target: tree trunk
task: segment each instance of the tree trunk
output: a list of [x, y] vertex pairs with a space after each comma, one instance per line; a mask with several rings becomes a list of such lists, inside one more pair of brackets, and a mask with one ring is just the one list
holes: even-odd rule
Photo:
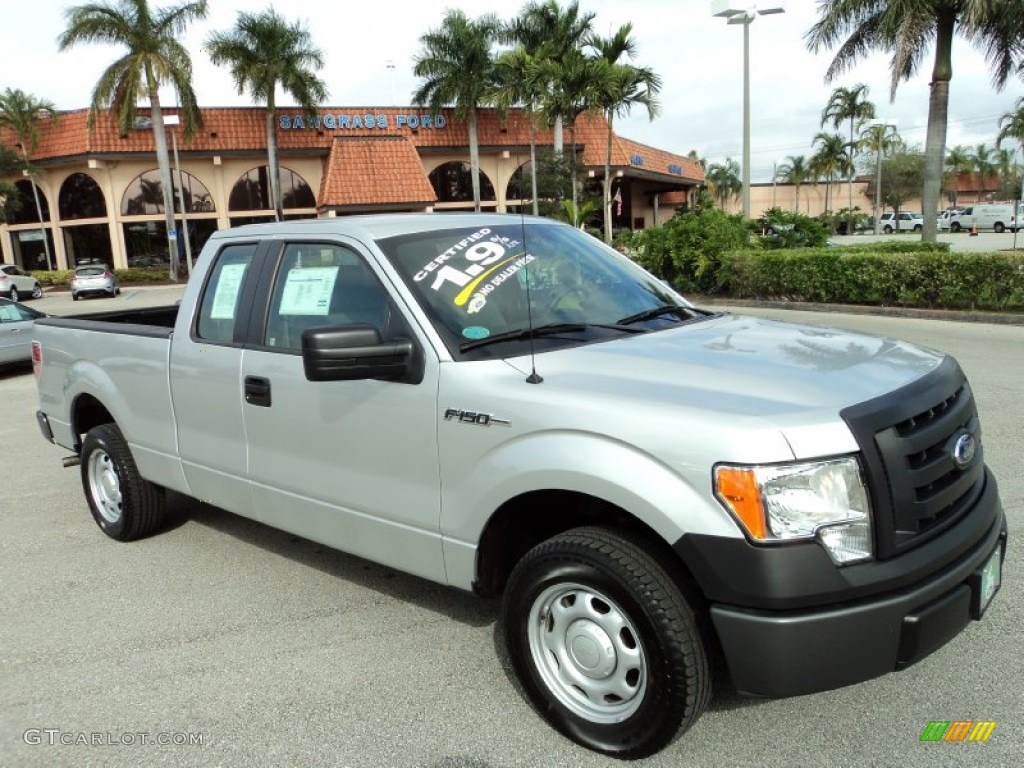
[[534, 216], [539, 216], [539, 210], [537, 172], [536, 147], [536, 126], [534, 121], [534, 117], [531, 112], [529, 117], [530, 123], [529, 131], [530, 137], [531, 184], [532, 206], [532, 212]]
[[268, 99], [267, 112], [265, 117], [268, 160], [268, 173], [270, 188], [270, 204], [274, 211], [275, 221], [283, 221], [283, 200], [280, 182], [280, 168], [276, 140], [276, 106], [273, 92]]
[[854, 128], [854, 122], [851, 116], [850, 127], [849, 166], [848, 170], [849, 176], [849, 201], [847, 221], [847, 235], [851, 235], [854, 233], [853, 192], [853, 185], [855, 172], [854, 161], [854, 144], [853, 140]]
[[[42, 235], [48, 270], [53, 270], [54, 268], [49, 241], [43, 215], [37, 186], [34, 179], [30, 172], [29, 179], [32, 188], [37, 214], [40, 224], [40, 231]], [[29, 163], [29, 159], [26, 147], [27, 140], [23, 138], [21, 142], [22, 153], [26, 168], [28, 170]]]
[[481, 209], [480, 170], [480, 164], [479, 149], [477, 127], [477, 112], [475, 108], [469, 110], [468, 120], [468, 124], [472, 187], [474, 203], [474, 210], [479, 213]]
[[952, 76], [951, 53], [956, 15], [956, 10], [941, 10], [938, 15], [936, 30], [936, 51], [930, 93], [929, 112], [925, 156], [925, 166], [922, 199], [922, 211], [923, 217], [922, 242], [937, 242], [937, 211], [942, 178], [942, 168], [947, 128], [949, 85]]
[[557, 115], [554, 122], [553, 135], [553, 146], [554, 154], [559, 157], [563, 154], [564, 144], [564, 138], [563, 121], [561, 115]]
[[164, 206], [170, 266], [170, 280], [177, 282], [179, 265], [178, 240], [175, 227], [175, 211], [172, 179], [165, 131], [157, 85], [149, 65], [146, 64], [146, 72], [152, 115], [153, 130]]
[[612, 210], [611, 187], [611, 178], [610, 174], [611, 166], [612, 138], [612, 127], [614, 114], [609, 110], [607, 114], [608, 128], [605, 169], [603, 190], [604, 204], [604, 216], [605, 242], [610, 245], [612, 242]]
[[573, 211], [573, 226], [578, 227], [580, 223], [578, 220], [579, 208], [578, 201], [577, 178], [576, 136], [575, 127], [575, 117], [570, 124], [570, 149], [572, 154], [570, 166], [571, 170], [571, 188]]

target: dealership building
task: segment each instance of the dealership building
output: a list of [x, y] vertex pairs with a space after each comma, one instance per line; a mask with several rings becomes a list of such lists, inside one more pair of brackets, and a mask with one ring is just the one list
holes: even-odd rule
[[[87, 110], [64, 112], [56, 122], [40, 121], [40, 140], [30, 156], [42, 210], [41, 228], [30, 180], [23, 176], [4, 179], [16, 185], [22, 204], [12, 221], [0, 226], [2, 260], [32, 270], [47, 269], [43, 236], [49, 239], [56, 269], [99, 260], [117, 267], [168, 263], [166, 222], [151, 124], [144, 109], [133, 130], [123, 135], [108, 112], [100, 115], [90, 130]], [[322, 108], [313, 116], [286, 109], [278, 110], [276, 130], [285, 218], [328, 217], [377, 212], [473, 210], [467, 126], [448, 109], [434, 115], [417, 108]], [[203, 108], [203, 127], [187, 142], [177, 126], [167, 126], [168, 146], [178, 145], [178, 171], [172, 154], [178, 232], [187, 232], [194, 254], [214, 230], [273, 219], [267, 169], [265, 109], [255, 108]], [[705, 177], [697, 161], [612, 134], [613, 227], [638, 229], [653, 226], [671, 215]], [[478, 117], [482, 209], [502, 213], [530, 212], [530, 133], [527, 116], [515, 110], [503, 120], [494, 109], [482, 109]], [[605, 172], [608, 126], [601, 116], [582, 115], [575, 130], [581, 177], [601, 180]], [[553, 146], [552, 130], [536, 131], [537, 146]], [[0, 143], [21, 150], [14, 135], [0, 131]], [[184, 223], [180, 211], [179, 188], [184, 202]], [[569, 150], [570, 132], [565, 130], [565, 147]]]

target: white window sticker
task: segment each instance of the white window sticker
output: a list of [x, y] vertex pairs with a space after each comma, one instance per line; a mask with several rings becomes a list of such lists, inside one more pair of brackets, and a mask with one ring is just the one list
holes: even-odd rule
[[339, 269], [336, 265], [326, 267], [309, 267], [292, 269], [288, 274], [282, 296], [279, 315], [325, 316], [329, 314], [331, 298]]
[[225, 264], [221, 269], [211, 312], [210, 319], [234, 319], [237, 300], [243, 277], [248, 264]]

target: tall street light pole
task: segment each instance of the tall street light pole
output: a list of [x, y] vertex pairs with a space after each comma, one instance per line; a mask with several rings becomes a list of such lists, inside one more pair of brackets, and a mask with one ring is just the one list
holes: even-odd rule
[[711, 11], [714, 16], [727, 18], [727, 24], [742, 24], [744, 29], [743, 46], [743, 146], [742, 169], [742, 215], [746, 218], [750, 218], [751, 211], [750, 196], [750, 113], [749, 54], [749, 26], [757, 16], [784, 13], [785, 9], [781, 3], [767, 8], [757, 8], [752, 5], [745, 5], [734, 0], [711, 0]]
[[[181, 214], [182, 231], [188, 276], [191, 277], [192, 271], [192, 257], [190, 240], [187, 223], [183, 181], [181, 173], [176, 135], [177, 131], [173, 130], [172, 135], [173, 153], [177, 178], [178, 196]], [[164, 126], [179, 126], [179, 117], [175, 115], [168, 115], [164, 117]]]

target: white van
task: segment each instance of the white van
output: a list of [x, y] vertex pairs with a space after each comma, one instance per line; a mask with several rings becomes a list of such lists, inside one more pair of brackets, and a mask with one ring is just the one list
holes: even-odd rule
[[991, 230], [1000, 233], [1008, 229], [1015, 232], [1020, 227], [1024, 227], [1024, 205], [1019, 206], [1015, 216], [1013, 204], [981, 204], [966, 208], [959, 216], [951, 218], [950, 227], [951, 232], [957, 232], [975, 227], [979, 230]]

